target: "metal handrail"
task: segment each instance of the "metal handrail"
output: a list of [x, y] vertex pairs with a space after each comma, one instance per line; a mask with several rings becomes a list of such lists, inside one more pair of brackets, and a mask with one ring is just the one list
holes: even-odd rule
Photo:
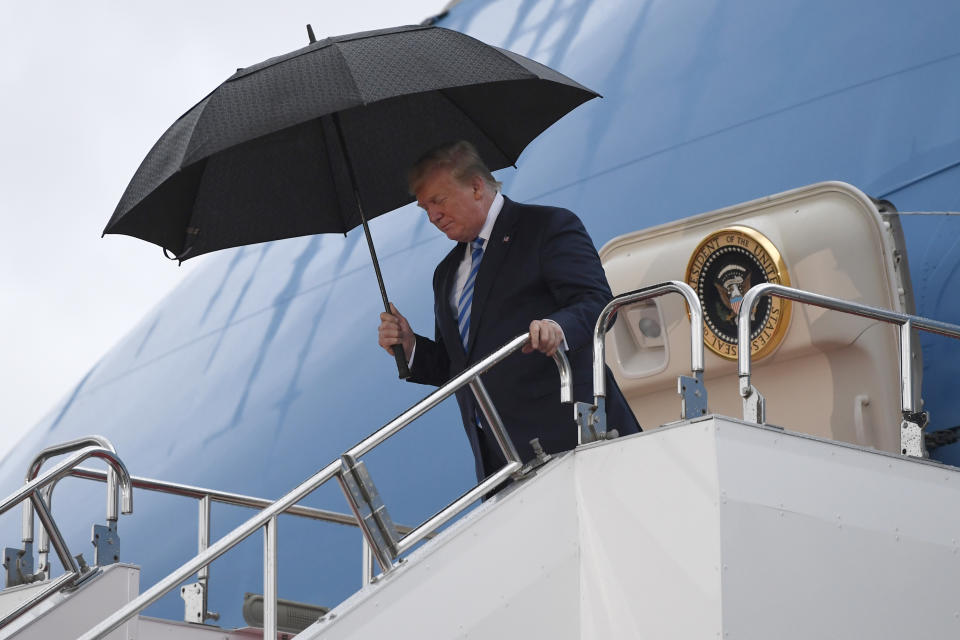
[[[610, 326], [610, 321], [614, 314], [623, 307], [670, 293], [679, 293], [686, 300], [690, 313], [691, 357], [691, 370], [695, 376], [690, 380], [681, 376], [681, 391], [685, 380], [696, 386], [702, 401], [696, 405], [706, 408], [706, 397], [702, 377], [704, 369], [703, 328], [703, 315], [700, 301], [695, 291], [686, 283], [679, 281], [669, 281], [617, 295], [607, 304], [598, 316], [593, 335], [593, 376], [594, 404], [578, 403], [576, 418], [580, 426], [580, 444], [590, 441], [586, 433], [602, 439], [606, 433], [605, 397], [606, 393], [606, 375], [605, 336]], [[684, 418], [694, 417], [684, 410]], [[684, 394], [684, 406], [688, 400]]]
[[841, 312], [899, 325], [900, 347], [901, 402], [904, 421], [919, 429], [923, 426], [916, 424], [918, 419], [915, 402], [914, 383], [911, 363], [912, 343], [912, 329], [915, 328], [945, 336], [960, 339], [960, 326], [822, 295], [771, 283], [763, 283], [752, 288], [745, 294], [738, 316], [738, 370], [740, 395], [744, 398], [745, 420], [761, 422], [763, 411], [761, 401], [759, 410], [748, 416], [747, 401], [752, 395], [761, 397], [751, 383], [750, 322], [750, 315], [761, 296], [774, 296]]
[[[116, 449], [107, 438], [97, 435], [91, 435], [51, 446], [44, 449], [37, 454], [29, 466], [25, 478], [25, 482], [29, 482], [37, 477], [43, 464], [51, 458], [78, 450], [88, 446], [98, 446], [116, 453]], [[34, 533], [33, 505], [29, 502], [24, 502], [22, 525], [22, 542], [32, 542]], [[118, 520], [117, 511], [119, 499], [119, 493], [115, 477], [111, 483], [108, 479], [107, 520]], [[44, 544], [41, 538], [41, 549]]]
[[[200, 553], [209, 545], [210, 517], [209, 501], [250, 508], [261, 509], [268, 507], [272, 500], [178, 483], [135, 476], [129, 476], [133, 488], [201, 500], [198, 530]], [[35, 477], [41, 465], [51, 457], [81, 448], [88, 443], [97, 443], [109, 450], [115, 452], [113, 445], [103, 436], [89, 436], [49, 447], [41, 452], [30, 466], [29, 476]], [[355, 515], [299, 505], [295, 505], [287, 511], [289, 515], [354, 527], [358, 526]], [[108, 483], [108, 488], [111, 477], [116, 483], [114, 470], [105, 471], [84, 467], [77, 467], [69, 470], [67, 476]], [[52, 510], [51, 498], [58, 479], [45, 486], [44, 499], [48, 508]], [[41, 530], [39, 552], [44, 555], [49, 543], [45, 528]], [[396, 528], [399, 533], [405, 534], [413, 531], [413, 527], [397, 524]], [[31, 526], [30, 533], [32, 538], [33, 505], [31, 501], [29, 514]], [[209, 580], [209, 574], [198, 576], [201, 581]], [[45, 565], [45, 560], [41, 560], [41, 565]]]
[[[38, 476], [41, 468], [49, 459], [90, 446], [98, 446], [116, 453], [116, 449], [108, 439], [99, 435], [90, 435], [47, 447], [39, 452], [28, 467], [24, 482], [29, 482]], [[107, 510], [106, 519], [108, 523], [116, 523], [118, 519], [119, 491], [115, 474], [112, 469], [108, 468], [107, 477]], [[24, 501], [21, 527], [25, 553], [30, 553], [30, 545], [33, 541], [34, 533], [34, 509], [32, 501]], [[44, 575], [49, 579], [49, 570], [48, 557], [50, 541], [46, 529], [41, 529], [37, 550], [38, 554], [38, 575]], [[45, 487], [43, 496], [48, 509], [52, 510], [52, 496], [57, 480]]]
[[[505, 344], [497, 350], [451, 379], [441, 387], [414, 405], [399, 416], [382, 427], [350, 449], [347, 453], [355, 457], [361, 456], [386, 440], [413, 420], [418, 418], [464, 386], [468, 385], [473, 380], [525, 344], [529, 338], [527, 334], [521, 334]], [[573, 397], [572, 386], [572, 376], [569, 363], [565, 355], [561, 350], [557, 350], [553, 357], [561, 376], [561, 402], [571, 402]]]
[[678, 293], [684, 297], [690, 310], [691, 356], [691, 369], [693, 373], [704, 372], [703, 326], [703, 315], [699, 299], [695, 291], [686, 283], [679, 281], [669, 281], [622, 294], [617, 296], [606, 305], [599, 316], [595, 327], [593, 340], [594, 350], [593, 375], [594, 399], [606, 396], [605, 362], [605, 335], [609, 327], [610, 317], [622, 307], [645, 300], [662, 296], [668, 293]]
[[0, 505], [0, 514], [4, 513], [12, 507], [54, 482], [69, 474], [70, 470], [74, 468], [88, 458], [95, 457], [105, 460], [117, 473], [123, 500], [122, 513], [127, 514], [132, 513], [133, 507], [133, 500], [130, 476], [125, 466], [114, 451], [101, 446], [89, 446], [81, 449], [78, 453], [57, 465], [40, 476], [26, 483], [3, 501]]
[[[240, 525], [81, 636], [78, 640], [96, 640], [104, 637], [195, 573], [218, 558], [261, 528], [265, 528], [264, 543], [265, 552], [264, 571], [264, 638], [276, 637], [276, 517], [294, 507], [297, 503], [322, 485], [341, 474], [344, 461], [342, 456], [328, 464], [285, 495]], [[345, 456], [358, 456], [368, 452], [464, 386], [470, 385], [475, 393], [483, 388], [478, 377], [525, 344], [529, 338], [523, 333], [452, 379], [350, 449]], [[397, 545], [401, 552], [408, 550], [434, 529], [448, 521], [476, 500], [505, 481], [523, 466], [518, 459], [508, 461], [505, 466], [403, 537]], [[560, 374], [562, 385], [561, 398], [568, 402], [572, 400], [572, 375], [566, 355], [560, 349], [552, 356]], [[488, 407], [478, 398], [491, 430], [503, 430], [502, 436], [510, 443], [492, 403]], [[380, 565], [386, 572], [392, 565], [392, 561]], [[365, 533], [364, 525], [358, 521]]]
[[[238, 506], [261, 509], [271, 505], [271, 500], [188, 485], [134, 476], [130, 476], [130, 482], [135, 488], [196, 499], [200, 501], [198, 529], [198, 553], [209, 546], [210, 514], [209, 501], [213, 501]], [[116, 449], [107, 438], [97, 435], [91, 435], [50, 446], [38, 453], [28, 467], [26, 483], [36, 478], [43, 464], [50, 458], [91, 446], [99, 446], [116, 454]], [[110, 467], [106, 472], [92, 468], [77, 467], [69, 470], [67, 475], [107, 483], [108, 499], [107, 521], [116, 523], [119, 498], [119, 489], [114, 471]], [[351, 526], [358, 526], [354, 515], [297, 505], [287, 512], [291, 515]], [[25, 545], [24, 553], [29, 553], [34, 533], [34, 509], [32, 501], [23, 501], [22, 540]], [[40, 577], [44, 574], [49, 578], [49, 567], [47, 559], [50, 540], [46, 529], [41, 529], [38, 547]], [[52, 499], [54, 490], [62, 477], [47, 484], [43, 490], [43, 498], [48, 510], [52, 511]], [[198, 576], [202, 590], [205, 618], [216, 617], [205, 610], [209, 566]], [[404, 533], [412, 531], [412, 527], [397, 525], [397, 531]]]
[[[134, 488], [198, 500], [199, 513], [198, 518], [198, 553], [203, 552], [210, 545], [211, 516], [210, 503], [215, 502], [248, 508], [263, 509], [271, 505], [274, 501], [252, 496], [143, 477], [131, 476], [131, 483]], [[350, 514], [299, 505], [295, 505], [285, 512], [289, 515], [342, 525], [357, 527], [358, 523], [354, 515]], [[218, 619], [218, 614], [206, 611], [207, 592], [209, 581], [209, 565], [202, 568], [198, 573], [198, 579], [202, 612], [196, 612], [205, 619]], [[100, 470], [82, 467], [70, 470], [69, 476], [102, 482], [108, 481], [108, 474]], [[396, 528], [399, 533], [405, 534], [413, 531], [413, 527], [397, 524]], [[365, 570], [362, 578], [366, 581], [369, 571]]]
[[[207, 496], [214, 502], [250, 508], [262, 509], [272, 504], [273, 500], [234, 493], [143, 477], [131, 476], [131, 483], [134, 488], [201, 500]], [[297, 505], [289, 509], [286, 513], [311, 519], [350, 526], [356, 526], [355, 518], [350, 514]], [[103, 482], [107, 480], [107, 474], [100, 470], [83, 467], [78, 467], [70, 471], [69, 476]], [[408, 531], [413, 529], [407, 526]]]
[[5, 626], [50, 595], [64, 587], [77, 584], [84, 577], [84, 571], [70, 552], [64, 539], [56, 524], [42, 495], [43, 489], [70, 473], [68, 472], [88, 458], [95, 457], [105, 460], [115, 472], [123, 497], [122, 511], [125, 515], [133, 511], [133, 499], [129, 473], [114, 451], [101, 446], [88, 446], [41, 475], [26, 483], [0, 503], [0, 515], [27, 499], [31, 501], [52, 543], [65, 570], [65, 574], [48, 584], [31, 598], [0, 619], [0, 628]]
[[274, 517], [285, 512], [317, 488], [334, 477], [339, 470], [341, 461], [337, 460], [324, 467], [267, 508], [259, 512], [157, 583], [83, 635], [83, 639], [101, 638], [115, 629], [205, 566], [218, 558], [262, 527]]

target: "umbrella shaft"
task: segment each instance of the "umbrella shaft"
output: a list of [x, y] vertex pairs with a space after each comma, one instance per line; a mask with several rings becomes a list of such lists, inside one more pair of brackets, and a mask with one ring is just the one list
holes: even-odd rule
[[368, 247], [375, 271], [383, 302], [385, 311], [390, 314], [390, 308], [384, 283], [375, 250], [367, 219], [364, 212], [358, 184], [351, 159], [346, 144], [338, 112], [331, 117], [336, 131], [341, 153], [345, 163], [350, 181], [354, 194], [354, 199], [360, 216]]
[[[360, 215], [368, 247], [380, 290], [385, 311], [391, 314], [391, 310], [378, 260], [375, 252], [374, 245], [367, 221], [363, 211], [359, 193], [355, 191], [355, 198]], [[405, 353], [401, 345], [393, 345], [392, 350], [394, 354], [399, 376], [402, 380], [408, 378], [410, 374]]]
[[[380, 290], [385, 312], [391, 314], [391, 309], [369, 227], [363, 208], [358, 183], [345, 141], [338, 113], [334, 113], [332, 119], [335, 126], [341, 150], [347, 169], [349, 177], [354, 193], [354, 197], [361, 220], [371, 258]], [[410, 374], [404, 349], [401, 345], [395, 345], [391, 348], [394, 354], [399, 377], [403, 379], [409, 378]]]
[[380, 290], [385, 310], [389, 314], [391, 311], [390, 306], [377, 256], [376, 255], [374, 245], [367, 221], [360, 201], [359, 193], [355, 193], [356, 200], [361, 219], [364, 232]]

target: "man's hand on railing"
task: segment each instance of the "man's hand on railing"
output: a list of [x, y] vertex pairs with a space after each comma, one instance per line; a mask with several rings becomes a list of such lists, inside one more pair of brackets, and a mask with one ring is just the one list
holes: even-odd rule
[[403, 346], [405, 359], [409, 362], [416, 342], [414, 334], [406, 318], [400, 314], [394, 305], [390, 303], [391, 313], [382, 312], [380, 316], [381, 322], [378, 329], [378, 344], [388, 352], [392, 354], [392, 347], [398, 344]]
[[522, 352], [526, 354], [532, 353], [535, 350], [552, 357], [557, 350], [564, 342], [564, 333], [558, 324], [551, 320], [535, 320], [530, 323], [529, 335], [530, 341], [522, 347]]

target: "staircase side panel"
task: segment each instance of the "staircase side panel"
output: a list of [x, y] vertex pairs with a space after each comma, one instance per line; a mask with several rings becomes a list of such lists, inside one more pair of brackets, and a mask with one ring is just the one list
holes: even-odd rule
[[714, 422], [709, 420], [681, 428], [663, 428], [578, 451], [576, 469], [581, 541], [581, 638], [639, 638], [664, 639], [715, 638], [721, 627], [719, 517]]
[[560, 640], [579, 638], [579, 558], [578, 531], [573, 482], [573, 455], [569, 455], [519, 487], [501, 493], [414, 554], [388, 576], [363, 590], [298, 636], [298, 640], [319, 639], [381, 640], [392, 637], [459, 638], [502, 640], [509, 638], [548, 638]]
[[960, 638], [956, 582], [960, 569], [960, 469], [791, 434], [730, 423], [718, 427], [722, 527], [724, 636], [741, 639], [876, 638]]
[[[114, 564], [104, 568], [102, 575], [91, 579], [74, 592], [54, 594], [15, 621], [0, 637], [13, 640], [49, 640], [75, 637], [88, 630], [131, 600], [139, 594], [139, 568], [131, 565]], [[134, 618], [106, 636], [106, 640], [135, 640], [139, 638], [138, 620]]]

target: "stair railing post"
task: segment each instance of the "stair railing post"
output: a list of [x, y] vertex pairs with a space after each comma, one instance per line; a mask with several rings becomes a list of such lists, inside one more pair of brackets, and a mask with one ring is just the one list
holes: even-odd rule
[[263, 602], [264, 614], [263, 639], [271, 639], [277, 638], [277, 563], [278, 559], [277, 552], [277, 516], [273, 516], [264, 526], [264, 598]]

